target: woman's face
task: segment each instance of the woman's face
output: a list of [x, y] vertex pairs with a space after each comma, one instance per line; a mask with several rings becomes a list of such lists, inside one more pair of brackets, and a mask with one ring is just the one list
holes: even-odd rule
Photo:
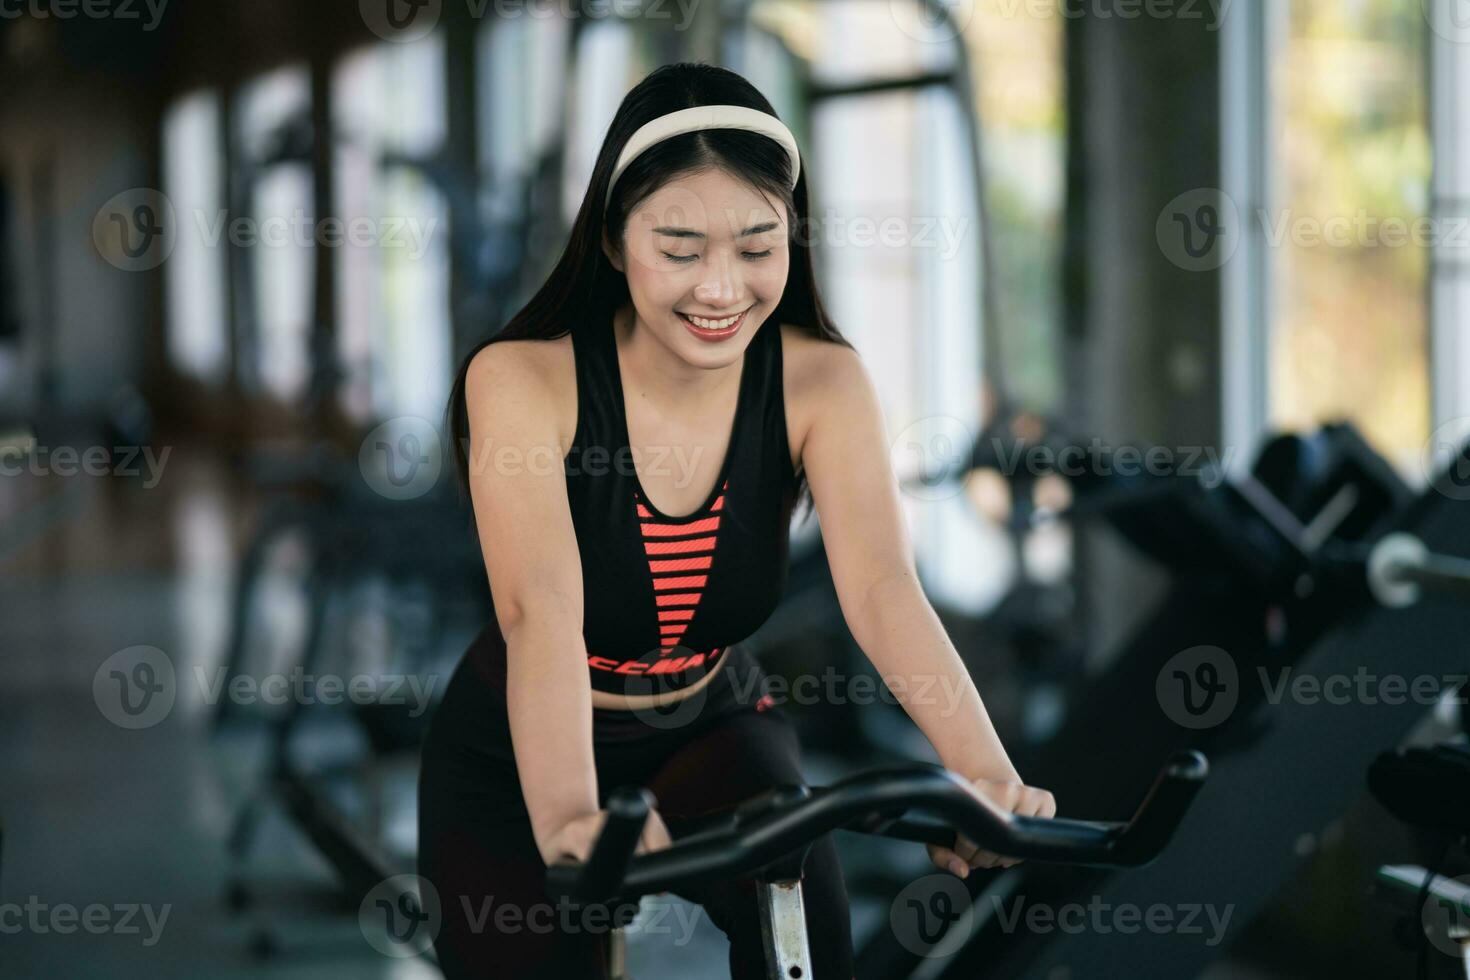
[[662, 344], [689, 363], [707, 367], [723, 366], [741, 356], [760, 325], [779, 303], [786, 284], [789, 265], [788, 232], [785, 208], [723, 171], [714, 169], [668, 182], [632, 210], [624, 232], [622, 257], [610, 256], [614, 266], [625, 274], [638, 319]]

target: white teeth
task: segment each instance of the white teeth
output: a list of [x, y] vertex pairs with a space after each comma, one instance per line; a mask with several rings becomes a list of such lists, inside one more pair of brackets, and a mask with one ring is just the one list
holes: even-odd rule
[[714, 330], [725, 329], [732, 325], [740, 318], [741, 314], [721, 320], [711, 320], [686, 314], [685, 317], [698, 326], [704, 329]]

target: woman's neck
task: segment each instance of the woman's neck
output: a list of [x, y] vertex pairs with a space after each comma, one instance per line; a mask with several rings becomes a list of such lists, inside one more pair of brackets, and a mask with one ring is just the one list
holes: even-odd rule
[[688, 363], [663, 344], [646, 325], [635, 325], [636, 311], [630, 304], [616, 311], [613, 318], [615, 347], [619, 351], [624, 389], [663, 412], [698, 415], [707, 406], [719, 403], [740, 380], [741, 365], [739, 361], [722, 368], [702, 368]]

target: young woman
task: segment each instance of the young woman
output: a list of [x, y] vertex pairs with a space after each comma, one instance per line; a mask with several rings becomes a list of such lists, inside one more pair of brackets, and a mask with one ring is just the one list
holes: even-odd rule
[[[466, 357], [450, 398], [450, 425], [462, 484], [470, 493], [497, 619], [467, 650], [431, 723], [420, 781], [420, 874], [434, 886], [444, 916], [435, 947], [448, 977], [603, 977], [605, 925], [553, 906], [542, 888], [548, 862], [586, 857], [605, 816], [606, 793], [621, 785], [645, 785], [657, 800], [639, 851], [665, 848], [686, 822], [803, 776], [793, 726], [764, 689], [759, 666], [741, 644], [773, 611], [786, 582], [789, 521], [799, 500], [814, 504], [845, 621], [947, 767], [972, 780], [977, 791], [1017, 814], [1054, 816], [1050, 794], [1024, 786], [1001, 746], [968, 674], [917, 583], [876, 392], [858, 355], [832, 325], [819, 298], [808, 241], [806, 180], [795, 141], [758, 90], [733, 72], [697, 63], [659, 67], [626, 96], [610, 126], [565, 252], [544, 286], [506, 327]], [[804, 889], [814, 975], [824, 980], [853, 976], [847, 897], [833, 841], [824, 838], [810, 853]], [[764, 977], [764, 957], [752, 881], [718, 882], [689, 895], [729, 937], [732, 977]], [[959, 838], [951, 849], [930, 848], [935, 864], [963, 877], [970, 868], [1012, 863]]]

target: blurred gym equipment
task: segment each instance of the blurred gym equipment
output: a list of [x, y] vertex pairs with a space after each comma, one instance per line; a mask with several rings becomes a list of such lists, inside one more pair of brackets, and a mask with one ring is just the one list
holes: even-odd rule
[[[266, 716], [249, 718], [226, 696], [215, 718], [218, 733], [251, 722], [266, 728], [268, 761], [261, 785], [238, 811], [227, 847], [237, 870], [227, 892], [231, 905], [241, 911], [260, 907], [244, 876], [259, 825], [273, 803], [319, 852], [339, 879], [341, 909], [354, 914], [363, 895], [392, 876], [414, 871], [415, 841], [391, 838], [391, 828], [410, 826], [419, 748], [433, 707], [409, 691], [431, 696], [441, 689], [461, 650], [445, 645], [455, 625], [472, 634], [493, 609], [478, 544], [447, 481], [428, 494], [408, 500], [391, 500], [367, 488], [357, 468], [329, 453], [314, 453], [299, 461], [262, 460], [258, 479], [278, 492], [246, 552], [238, 583], [224, 690], [238, 679], [287, 674], [303, 679], [297, 694]], [[250, 643], [254, 603], [272, 544], [294, 535], [306, 551], [308, 570], [302, 587], [309, 612], [298, 646], [261, 664]], [[382, 587], [368, 601], [397, 622], [396, 643], [359, 646], [331, 615], [365, 583]], [[252, 945], [263, 956], [279, 951], [283, 945], [268, 922], [260, 920]], [[360, 677], [372, 680], [370, 700], [342, 699], [339, 693]], [[327, 677], [339, 681], [337, 704], [318, 692]]]

